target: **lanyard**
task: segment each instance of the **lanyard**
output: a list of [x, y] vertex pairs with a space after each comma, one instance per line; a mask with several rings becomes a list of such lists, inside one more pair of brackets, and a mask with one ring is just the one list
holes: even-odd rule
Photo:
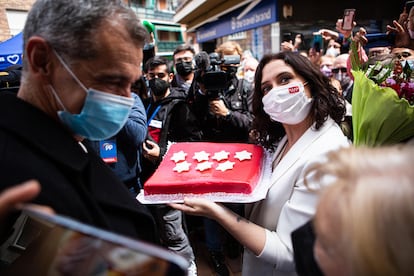
[[[147, 121], [147, 128], [148, 126], [158, 112], [161, 107], [161, 105], [158, 105], [156, 109], [154, 111], [151, 116]], [[151, 104], [149, 104], [146, 110], [147, 116], [151, 106]]]

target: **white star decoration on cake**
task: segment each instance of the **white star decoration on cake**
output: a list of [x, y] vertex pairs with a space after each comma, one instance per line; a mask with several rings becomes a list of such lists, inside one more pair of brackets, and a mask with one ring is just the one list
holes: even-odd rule
[[213, 159], [219, 161], [223, 160], [228, 159], [228, 157], [230, 153], [223, 150], [219, 151], [221, 152], [216, 152], [212, 158]]
[[235, 158], [239, 159], [239, 161], [248, 160], [250, 160], [252, 156], [252, 153], [249, 152], [245, 150], [238, 152], [235, 153]]
[[173, 170], [174, 171], [178, 171], [176, 172], [180, 173], [184, 171], [189, 171], [191, 164], [186, 161], [182, 162], [177, 163]]
[[204, 161], [206, 162], [199, 163], [196, 168], [196, 170], [202, 171], [207, 170], [212, 168], [213, 162]]
[[227, 161], [225, 162], [219, 163], [219, 164], [216, 169], [217, 170], [219, 170], [223, 172], [227, 170], [233, 169], [233, 167], [235, 163], [236, 162]]
[[181, 150], [182, 151], [174, 153], [172, 157], [170, 159], [174, 161], [176, 163], [182, 161], [184, 161], [186, 159], [187, 153], [185, 153], [185, 152]]
[[210, 160], [209, 159], [210, 154], [206, 152], [203, 150], [204, 151], [196, 152], [194, 154], [193, 159], [195, 159], [199, 162], [206, 161]]

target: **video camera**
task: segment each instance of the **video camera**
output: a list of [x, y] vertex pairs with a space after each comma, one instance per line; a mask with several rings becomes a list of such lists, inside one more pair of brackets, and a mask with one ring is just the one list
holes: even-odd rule
[[[196, 69], [196, 81], [205, 85], [207, 92], [206, 96], [210, 99], [216, 99], [221, 98], [222, 93], [228, 86], [228, 84], [232, 77], [232, 73], [236, 73], [237, 69], [236, 65], [240, 64], [240, 55], [226, 55], [221, 59], [219, 54], [215, 53], [207, 54], [206, 52], [202, 51], [195, 56]], [[222, 70], [221, 66], [227, 66], [228, 70], [224, 71]]]

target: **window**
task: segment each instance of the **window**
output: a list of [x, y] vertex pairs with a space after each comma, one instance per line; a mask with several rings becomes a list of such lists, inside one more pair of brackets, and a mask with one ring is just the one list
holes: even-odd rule
[[19, 33], [23, 30], [25, 22], [26, 22], [28, 12], [26, 11], [10, 10], [6, 10], [6, 14], [10, 32], [13, 36]]
[[175, 11], [177, 9], [178, 5], [178, 0], [167, 0], [167, 9], [170, 11]]

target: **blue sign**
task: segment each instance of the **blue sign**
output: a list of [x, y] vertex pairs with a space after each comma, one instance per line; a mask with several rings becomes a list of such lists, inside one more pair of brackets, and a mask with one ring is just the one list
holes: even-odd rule
[[217, 22], [207, 23], [197, 30], [197, 42], [201, 43], [207, 41], [220, 37], [251, 29], [270, 24], [276, 22], [277, 18], [276, 13], [276, 1], [267, 0], [261, 2], [249, 12], [239, 19], [237, 18], [244, 9], [245, 8], [240, 8], [218, 19]]

